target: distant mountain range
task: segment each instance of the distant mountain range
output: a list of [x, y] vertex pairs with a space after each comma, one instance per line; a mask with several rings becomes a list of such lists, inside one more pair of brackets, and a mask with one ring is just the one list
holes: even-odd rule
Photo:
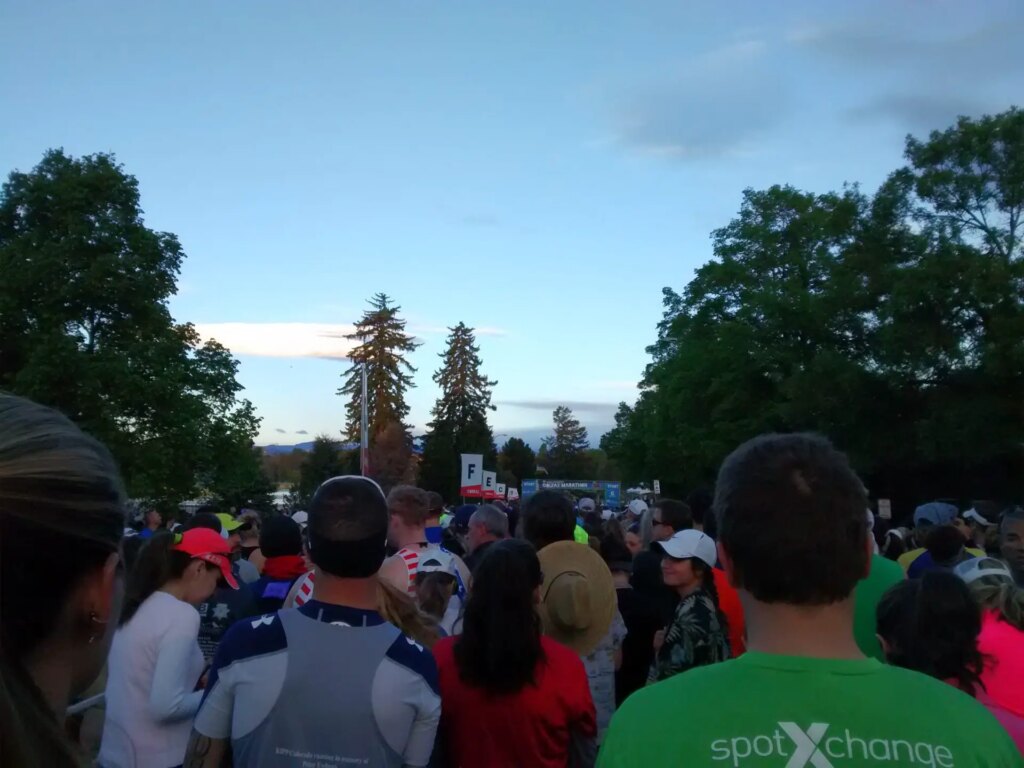
[[[550, 428], [529, 428], [512, 433], [496, 435], [495, 441], [499, 449], [509, 437], [513, 436], [522, 439], [536, 451], [540, 448], [542, 440], [551, 433]], [[261, 447], [264, 453], [271, 455], [286, 454], [298, 450], [308, 452], [312, 449], [313, 441], [308, 441], [290, 445], [274, 444]], [[592, 447], [597, 447], [601, 436], [610, 428], [606, 426], [588, 425], [588, 431], [589, 441]], [[359, 443], [339, 443], [340, 450], [358, 450]]]

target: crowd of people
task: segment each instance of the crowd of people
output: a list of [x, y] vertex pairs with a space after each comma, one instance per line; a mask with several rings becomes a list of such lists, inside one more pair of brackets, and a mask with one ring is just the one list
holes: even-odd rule
[[698, 490], [683, 499], [632, 500], [624, 510], [602, 509], [597, 500], [544, 489], [518, 504], [448, 505], [438, 494], [404, 484], [385, 491], [367, 476], [342, 476], [321, 484], [306, 509], [289, 516], [206, 508], [170, 526], [150, 509], [126, 530], [124, 493], [116, 466], [105, 448], [52, 409], [0, 393], [0, 532], [3, 622], [0, 637], [0, 765], [43, 768], [85, 765], [89, 759], [64, 730], [67, 705], [105, 674], [105, 717], [96, 764], [104, 768], [173, 768], [177, 766], [520, 768], [703, 766], [998, 768], [1024, 765], [1024, 511], [1012, 505], [975, 505], [964, 511], [942, 500], [919, 505], [906, 529], [871, 515], [866, 490], [843, 454], [818, 435], [764, 435], [741, 445], [723, 462], [713, 494]]

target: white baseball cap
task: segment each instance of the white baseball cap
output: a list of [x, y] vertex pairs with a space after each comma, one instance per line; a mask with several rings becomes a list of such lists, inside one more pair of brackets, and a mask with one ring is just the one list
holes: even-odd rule
[[308, 523], [308, 513], [303, 510], [294, 512], [290, 518], [302, 528], [306, 527]]
[[964, 519], [971, 520], [983, 526], [989, 526], [994, 524], [982, 515], [974, 508], [970, 508], [961, 514]]
[[593, 498], [583, 498], [579, 500], [578, 506], [580, 511], [594, 511], [596, 508], [596, 504]]
[[988, 576], [998, 577], [1012, 583], [1014, 579], [1012, 573], [1006, 564], [997, 559], [989, 557], [981, 557], [968, 560], [961, 563], [954, 568], [954, 573], [962, 579], [967, 585], [979, 579]]
[[669, 556], [676, 559], [683, 559], [696, 558], [710, 567], [714, 567], [717, 560], [717, 549], [715, 541], [703, 532], [692, 529], [686, 529], [675, 533], [672, 537], [665, 541], [654, 544]]
[[641, 499], [634, 499], [628, 503], [628, 510], [634, 514], [639, 516], [648, 511], [648, 505]]

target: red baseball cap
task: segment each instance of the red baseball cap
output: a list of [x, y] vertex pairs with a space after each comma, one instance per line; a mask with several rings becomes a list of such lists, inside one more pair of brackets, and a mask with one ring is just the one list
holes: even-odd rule
[[238, 584], [231, 571], [230, 555], [231, 549], [227, 541], [217, 532], [208, 528], [194, 528], [180, 534], [180, 538], [173, 547], [174, 550], [185, 552], [195, 559], [200, 559], [215, 565], [219, 568], [224, 579], [232, 589], [239, 589]]

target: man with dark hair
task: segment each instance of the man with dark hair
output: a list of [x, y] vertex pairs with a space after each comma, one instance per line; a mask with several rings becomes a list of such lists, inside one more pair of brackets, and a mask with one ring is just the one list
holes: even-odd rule
[[267, 520], [261, 530], [260, 539], [260, 548], [265, 558], [262, 575], [249, 585], [262, 612], [270, 612], [283, 607], [285, 600], [296, 581], [307, 573], [307, 569], [303, 554], [303, 539], [301, 529], [295, 521], [285, 515], [277, 515]]
[[549, 544], [561, 541], [573, 541], [576, 522], [572, 501], [563, 493], [552, 490], [542, 490], [527, 499], [523, 507], [521, 524], [523, 529], [523, 536], [539, 551]]
[[1003, 515], [1000, 525], [1000, 555], [1010, 568], [1016, 583], [1019, 587], [1024, 587], [1024, 511], [1019, 507], [1010, 507]]
[[686, 499], [686, 504], [690, 508], [693, 520], [693, 528], [706, 533], [713, 538], [717, 537], [714, 516], [712, 512], [713, 495], [706, 489], [700, 488], [691, 492]]
[[[599, 768], [699, 765], [837, 768], [844, 766], [922, 765], [967, 767], [1020, 766], [1020, 755], [1007, 733], [982, 705], [942, 681], [865, 658], [854, 639], [852, 590], [868, 570], [873, 548], [866, 521], [867, 492], [845, 458], [820, 436], [798, 434], [761, 436], [742, 445], [728, 457], [720, 469], [714, 506], [719, 526], [719, 559], [742, 598], [747, 622], [748, 652], [741, 658], [696, 669], [636, 692], [616, 714], [599, 759]], [[893, 714], [893, 696], [899, 694], [899, 717]]]
[[284, 610], [235, 625], [225, 636], [214, 663], [185, 764], [210, 768], [222, 766], [229, 752], [236, 766], [369, 765], [396, 768], [429, 765], [440, 714], [437, 671], [431, 654], [378, 614], [378, 573], [384, 560], [388, 527], [388, 510], [381, 488], [369, 478], [349, 476], [330, 479], [317, 490], [309, 509], [309, 552], [317, 573], [315, 598], [296, 609]]

